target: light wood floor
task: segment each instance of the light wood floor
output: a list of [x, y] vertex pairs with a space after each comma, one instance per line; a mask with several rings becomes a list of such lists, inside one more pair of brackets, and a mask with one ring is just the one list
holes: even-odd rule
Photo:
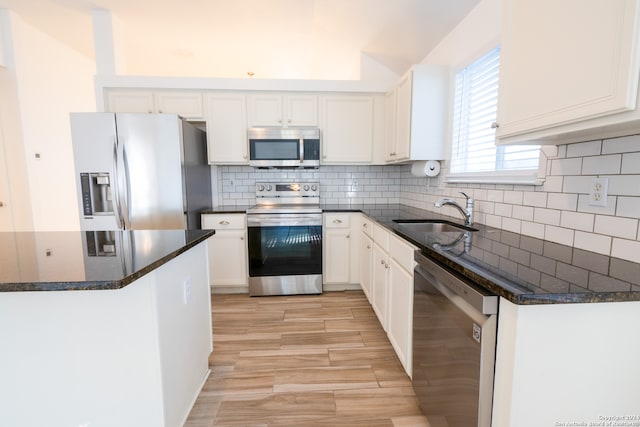
[[244, 295], [213, 295], [213, 329], [214, 351], [210, 361], [212, 371], [184, 427], [236, 426], [257, 427], [306, 426], [428, 427], [428, 423], [421, 413], [410, 382], [363, 293], [359, 291], [326, 292], [319, 296], [255, 297]]

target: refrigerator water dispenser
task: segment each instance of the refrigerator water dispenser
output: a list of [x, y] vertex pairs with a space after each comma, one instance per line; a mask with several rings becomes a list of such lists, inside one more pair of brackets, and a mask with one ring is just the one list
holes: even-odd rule
[[110, 180], [109, 173], [81, 173], [80, 177], [82, 196], [83, 213], [85, 217], [90, 217], [96, 215], [114, 215], [113, 204], [111, 193]]

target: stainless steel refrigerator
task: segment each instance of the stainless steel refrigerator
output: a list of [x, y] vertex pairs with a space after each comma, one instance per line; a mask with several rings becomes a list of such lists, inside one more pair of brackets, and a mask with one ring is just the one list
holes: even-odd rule
[[152, 229], [200, 229], [200, 211], [211, 206], [211, 177], [206, 154], [206, 133], [176, 115], [165, 114], [104, 113], [71, 113], [70, 117], [81, 228], [85, 230]]

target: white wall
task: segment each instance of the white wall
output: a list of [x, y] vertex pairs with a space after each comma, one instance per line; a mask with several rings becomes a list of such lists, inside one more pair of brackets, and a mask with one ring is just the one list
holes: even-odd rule
[[[24, 201], [15, 207], [14, 214], [16, 221], [16, 229], [30, 229], [30, 223], [22, 218], [32, 218], [32, 228], [36, 230], [70, 230], [79, 228], [79, 217], [77, 211], [73, 160], [69, 121], [69, 111], [95, 111], [94, 77], [95, 67], [94, 62], [26, 23], [13, 12], [5, 12], [11, 25], [10, 42], [13, 56], [12, 65], [4, 79], [4, 89], [17, 94], [12, 103], [14, 117], [10, 124], [4, 119], [5, 130], [12, 133], [4, 141], [7, 148], [11, 153], [6, 162], [21, 161], [22, 165], [13, 172], [11, 178], [12, 194], [16, 197], [26, 194], [30, 195], [29, 203]], [[26, 170], [27, 179], [18, 176]]]

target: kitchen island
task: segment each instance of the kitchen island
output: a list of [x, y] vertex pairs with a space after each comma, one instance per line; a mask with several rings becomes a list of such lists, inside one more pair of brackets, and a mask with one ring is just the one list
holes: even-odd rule
[[109, 231], [18, 233], [0, 233], [0, 360], [0, 426], [182, 426], [209, 372], [208, 358], [212, 350], [211, 318], [206, 239], [214, 233], [210, 231], [161, 230], [149, 231]]

